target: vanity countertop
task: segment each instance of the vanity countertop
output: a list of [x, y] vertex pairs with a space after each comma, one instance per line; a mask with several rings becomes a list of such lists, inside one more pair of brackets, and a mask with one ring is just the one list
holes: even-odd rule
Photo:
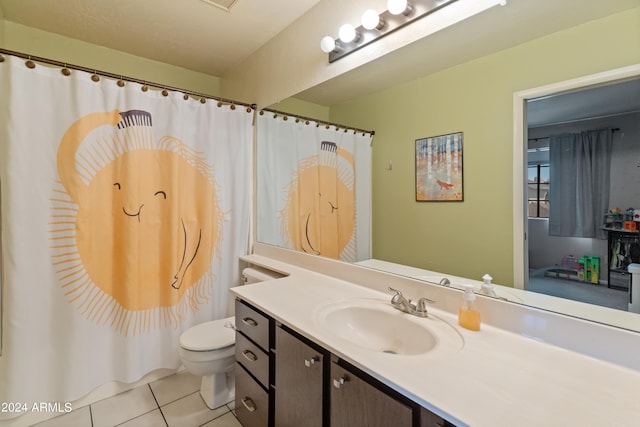
[[[345, 343], [318, 326], [314, 313], [328, 304], [348, 299], [367, 299], [391, 300], [388, 294], [275, 260], [256, 257], [263, 266], [289, 274], [285, 277], [257, 284], [232, 288], [234, 294], [354, 365], [433, 412], [459, 426], [487, 427], [592, 426], [637, 426], [640, 418], [640, 372], [603, 361], [484, 324], [479, 332], [468, 331], [457, 326], [457, 315], [433, 308], [432, 312], [457, 329], [464, 339], [464, 348], [447, 354], [398, 355], [373, 352]], [[536, 322], [533, 315], [529, 321]]]

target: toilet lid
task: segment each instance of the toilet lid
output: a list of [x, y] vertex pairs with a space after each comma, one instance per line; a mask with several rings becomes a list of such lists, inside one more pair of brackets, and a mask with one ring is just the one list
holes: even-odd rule
[[183, 349], [194, 351], [208, 351], [220, 349], [231, 346], [235, 343], [235, 329], [223, 326], [228, 322], [234, 323], [234, 317], [228, 318], [202, 323], [188, 329], [180, 335], [180, 344]]

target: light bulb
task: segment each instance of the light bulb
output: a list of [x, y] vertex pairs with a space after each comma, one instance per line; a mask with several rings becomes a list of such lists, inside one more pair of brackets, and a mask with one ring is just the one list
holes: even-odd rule
[[330, 36], [326, 36], [321, 39], [320, 46], [323, 52], [328, 53], [329, 53], [335, 50], [336, 46], [335, 40]]
[[340, 27], [339, 32], [339, 37], [342, 42], [347, 43], [351, 42], [357, 39], [358, 38], [358, 34], [353, 26], [349, 24], [345, 24]]
[[381, 29], [384, 25], [384, 21], [374, 9], [367, 9], [363, 14], [361, 20], [362, 25], [366, 30]]
[[407, 15], [412, 9], [412, 5], [409, 4], [407, 0], [388, 0], [387, 5], [388, 10], [391, 14], [396, 15], [403, 14]]

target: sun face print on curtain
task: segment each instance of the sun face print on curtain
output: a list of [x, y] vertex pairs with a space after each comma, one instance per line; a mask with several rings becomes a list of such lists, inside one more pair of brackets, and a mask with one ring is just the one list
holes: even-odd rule
[[286, 207], [281, 213], [281, 228], [294, 249], [308, 253], [339, 259], [344, 250], [349, 254], [355, 254], [355, 181], [353, 156], [348, 152], [340, 148], [333, 142], [322, 141], [319, 154], [304, 159], [299, 162], [298, 171], [289, 184]]
[[259, 242], [271, 244], [310, 254], [353, 262], [371, 258], [370, 234], [371, 171], [371, 135], [353, 132], [302, 121], [287, 120], [282, 116], [259, 115], [257, 125], [257, 238]]
[[[176, 138], [166, 136], [154, 141], [152, 115], [143, 110], [88, 113], [71, 125], [63, 136], [57, 152], [57, 167], [62, 187], [52, 199], [51, 241], [53, 250], [52, 263], [65, 296], [84, 316], [93, 321], [107, 323], [123, 335], [136, 334], [171, 325], [176, 326], [177, 320], [188, 306], [195, 310], [200, 302], [206, 301], [211, 280], [209, 270], [220, 235], [221, 212], [218, 205], [212, 169], [199, 154]], [[190, 188], [198, 188], [197, 198]]]

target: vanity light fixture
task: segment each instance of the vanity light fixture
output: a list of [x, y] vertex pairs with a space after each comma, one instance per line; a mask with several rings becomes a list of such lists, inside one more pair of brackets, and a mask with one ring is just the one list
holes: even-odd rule
[[344, 43], [350, 43], [352, 42], [357, 43], [360, 37], [359, 32], [350, 24], [345, 24], [340, 27], [339, 32], [339, 39]]
[[[360, 26], [356, 28], [349, 24], [341, 26], [339, 32], [339, 38], [334, 39], [330, 36], [325, 36], [321, 41], [321, 50], [329, 55], [329, 64], [411, 23], [453, 3], [458, 0], [388, 0], [387, 5], [388, 10], [380, 13], [372, 9], [367, 10], [363, 13]], [[484, 10], [497, 4], [506, 4], [506, 0], [485, 0], [481, 2], [487, 5], [480, 6]]]
[[362, 27], [368, 30], [381, 30], [385, 25], [385, 20], [373, 9], [367, 9], [363, 14], [361, 19]]
[[336, 40], [329, 36], [326, 36], [321, 39], [320, 47], [321, 45], [321, 50], [326, 53], [335, 52], [333, 51], [337, 52], [341, 50], [340, 45], [340, 43]]
[[387, 5], [388, 11], [393, 15], [397, 15], [402, 14], [406, 16], [410, 14], [413, 9], [413, 5], [406, 0], [388, 0]]

